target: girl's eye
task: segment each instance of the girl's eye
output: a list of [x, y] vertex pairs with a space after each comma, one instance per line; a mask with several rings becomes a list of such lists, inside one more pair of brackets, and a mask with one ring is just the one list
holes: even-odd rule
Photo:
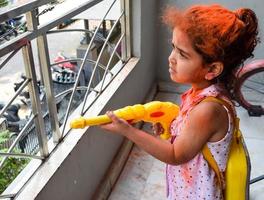
[[180, 56], [184, 58], [188, 58], [181, 52], [179, 52]]
[[176, 50], [177, 54], [182, 58], [186, 58], [185, 59], [187, 58], [185, 54], [183, 52], [176, 48], [173, 49]]
[[186, 58], [188, 58], [180, 49], [176, 48], [174, 44], [172, 42], [171, 44], [173, 51], [174, 51], [182, 58], [188, 59]]

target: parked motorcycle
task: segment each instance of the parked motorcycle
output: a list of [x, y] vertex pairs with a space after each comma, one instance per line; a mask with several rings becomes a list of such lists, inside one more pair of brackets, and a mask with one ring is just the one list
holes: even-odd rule
[[27, 29], [26, 24], [26, 20], [24, 15], [21, 15], [14, 18], [8, 20], [4, 22], [0, 23], [0, 42], [2, 43], [9, 40], [14, 37], [15, 37], [19, 34], [24, 33]]
[[[67, 90], [72, 89], [76, 81], [78, 69], [77, 62], [65, 62], [68, 58], [63, 55], [62, 53], [58, 53], [58, 56], [54, 60], [57, 64], [51, 67], [53, 86], [54, 96], [56, 96]], [[15, 138], [23, 128], [28, 121], [32, 114], [31, 109], [31, 103], [29, 91], [24, 89], [19, 96], [19, 99], [21, 103], [13, 104], [9, 107], [3, 116], [7, 125], [7, 129], [12, 133], [10, 137]], [[36, 134], [34, 123], [32, 123], [26, 131], [22, 137], [19, 142], [19, 147], [23, 153], [34, 153], [38, 149], [38, 145], [37, 132]], [[44, 121], [44, 123], [48, 140], [52, 135], [48, 110], [45, 89], [40, 80], [37, 83], [38, 92], [40, 100], [41, 109]], [[58, 96], [55, 100], [58, 114], [59, 123], [62, 124], [65, 116], [71, 94], [71, 92]], [[17, 91], [20, 87], [27, 79], [25, 75], [21, 74], [21, 79], [14, 84], [14, 90]], [[81, 91], [77, 91], [73, 102], [75, 105], [79, 105], [79, 101], [84, 94], [85, 93]], [[83, 87], [85, 84], [84, 73], [82, 73], [81, 78], [78, 85]], [[19, 112], [21, 113], [23, 107], [25, 113], [27, 113], [23, 118], [19, 116]], [[4, 104], [0, 104], [0, 111], [4, 106]]]

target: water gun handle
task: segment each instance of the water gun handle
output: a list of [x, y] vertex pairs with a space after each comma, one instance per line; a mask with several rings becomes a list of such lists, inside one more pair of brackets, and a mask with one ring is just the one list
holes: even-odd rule
[[171, 137], [170, 130], [170, 123], [168, 124], [169, 123], [160, 122], [161, 126], [163, 127], [164, 131], [160, 136], [162, 139], [166, 140], [170, 138]]
[[85, 128], [87, 126], [92, 126], [104, 124], [112, 122], [111, 121], [111, 119], [106, 115], [98, 115], [100, 116], [86, 118], [82, 117], [79, 118], [72, 121], [71, 120], [70, 127], [74, 129]]

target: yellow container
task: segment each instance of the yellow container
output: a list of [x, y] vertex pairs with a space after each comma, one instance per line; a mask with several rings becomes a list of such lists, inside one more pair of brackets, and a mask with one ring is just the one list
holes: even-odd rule
[[248, 200], [249, 198], [249, 193], [250, 171], [250, 163], [248, 154], [246, 146], [245, 146], [243, 138], [240, 131], [236, 129], [236, 133], [231, 144], [229, 156], [226, 171], [226, 176], [225, 174], [226, 179], [225, 198], [227, 200]]

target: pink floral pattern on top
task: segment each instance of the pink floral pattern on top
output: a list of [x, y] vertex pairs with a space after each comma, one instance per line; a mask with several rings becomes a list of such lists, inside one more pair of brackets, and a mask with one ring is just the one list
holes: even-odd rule
[[[167, 190], [167, 196], [169, 200], [186, 200], [184, 199], [193, 200], [211, 200], [222, 199], [221, 191], [217, 183], [215, 172], [209, 167], [207, 162], [204, 158], [201, 152], [200, 152], [191, 160], [184, 164], [178, 165], [167, 165], [166, 168]], [[225, 90], [219, 85], [214, 84], [198, 92], [194, 95], [192, 95], [192, 89], [189, 90], [182, 95], [182, 102], [179, 115], [171, 124], [171, 133], [176, 141], [181, 133], [181, 129], [186, 120], [191, 110], [199, 103], [204, 99], [209, 96], [220, 98], [232, 104], [225, 94]], [[219, 167], [221, 171], [225, 171], [229, 150], [230, 142], [231, 144], [233, 126], [230, 112], [226, 109], [228, 113], [229, 119], [229, 127], [227, 133], [224, 138], [219, 141], [215, 142], [208, 142], [207, 144]]]

